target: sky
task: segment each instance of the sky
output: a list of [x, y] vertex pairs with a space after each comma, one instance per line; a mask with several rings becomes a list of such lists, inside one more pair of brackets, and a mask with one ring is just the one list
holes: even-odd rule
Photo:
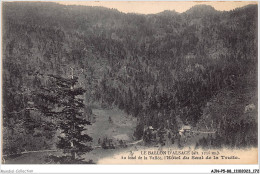
[[66, 5], [75, 5], [96, 6], [101, 6], [109, 8], [113, 8], [125, 13], [132, 13], [149, 14], [153, 14], [161, 12], [165, 10], [174, 10], [180, 13], [184, 12], [192, 7], [192, 6], [200, 4], [204, 4], [213, 6], [216, 10], [223, 11], [227, 11], [232, 10], [239, 7], [245, 6], [249, 4], [256, 4], [259, 2], [255, 1], [213, 1], [209, 2], [203, 1], [153, 1], [101, 1], [58, 1], [57, 3], [63, 4]]

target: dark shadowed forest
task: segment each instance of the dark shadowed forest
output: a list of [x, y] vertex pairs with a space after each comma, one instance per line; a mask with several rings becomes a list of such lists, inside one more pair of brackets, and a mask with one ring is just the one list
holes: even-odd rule
[[[165, 141], [160, 137], [165, 131], [170, 132], [167, 136], [173, 141], [182, 125], [187, 125], [195, 130], [215, 131], [215, 134], [196, 140], [196, 147], [210, 148], [233, 147], [231, 148], [256, 147], [258, 142], [257, 135], [258, 126], [257, 111], [257, 46], [258, 42], [257, 37], [257, 5], [251, 5], [225, 12], [217, 11], [211, 6], [201, 5], [195, 6], [183, 13], [178, 13], [174, 11], [165, 11], [157, 14], [143, 15], [139, 14], [123, 13], [116, 10], [99, 7], [75, 6], [65, 6], [54, 3], [32, 2], [3, 2], [2, 36], [3, 84], [3, 154], [13, 154], [25, 151], [59, 148], [69, 151], [74, 160], [76, 154], [90, 151], [92, 137], [88, 136], [88, 130], [84, 130], [84, 124], [96, 124], [91, 121], [93, 108], [99, 106], [104, 109], [111, 108], [117, 108], [134, 117], [137, 121], [133, 136], [136, 141], [143, 139], [148, 145], [152, 138], [147, 129], [151, 127], [159, 132], [159, 142]], [[53, 157], [53, 161], [62, 160], [66, 164], [66, 157], [59, 159]], [[112, 125], [113, 120], [109, 117], [109, 121]]]

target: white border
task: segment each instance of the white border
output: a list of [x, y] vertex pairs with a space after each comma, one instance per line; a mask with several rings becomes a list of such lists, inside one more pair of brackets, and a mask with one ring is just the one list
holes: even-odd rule
[[[206, 173], [210, 173], [212, 169], [232, 169], [230, 170], [237, 169], [259, 169], [259, 150], [258, 153], [258, 165], [16, 165], [0, 164], [0, 170], [3, 172], [9, 170], [13, 173], [16, 173], [20, 171], [20, 173], [32, 173], [26, 170], [31, 170], [35, 173], [201, 173], [199, 174]], [[2, 73], [1, 74], [0, 79], [1, 83], [1, 87], [0, 106], [2, 106]], [[260, 66], [258, 62], [258, 86], [260, 85], [259, 78], [260, 73], [259, 72]], [[0, 129], [2, 125], [2, 107], [0, 107], [1, 118], [0, 121]], [[0, 55], [2, 55], [2, 43], [0, 43]], [[258, 33], [259, 33], [260, 24], [259, 26], [260, 20], [258, 16]], [[258, 108], [260, 108], [259, 101], [260, 95], [258, 91]], [[1, 133], [0, 146], [2, 146], [2, 135]], [[258, 45], [259, 45], [260, 41], [260, 37], [258, 34]], [[2, 59], [1, 60], [1, 64], [0, 71], [2, 72]], [[0, 35], [2, 39], [2, 27]], [[258, 46], [258, 57], [260, 50]], [[258, 15], [260, 10], [258, 5]], [[259, 136], [259, 128], [258, 126], [258, 138]], [[104, 1], [112, 1], [110, 0], [101, 0]], [[27, 1], [34, 1], [32, 0], [25, 0]], [[1, 11], [2, 9], [2, 2], [1, 4]], [[123, 1], [129, 1], [127, 0], [120, 0]], [[176, 1], [182, 1], [180, 0], [173, 0]], [[227, 1], [233, 1], [231, 0], [224, 0]], [[245, 1], [251, 1], [249, 0], [242, 0]], [[18, 0], [23, 2], [24, 0]], [[258, 145], [259, 143], [259, 137], [258, 139]], [[0, 149], [0, 155], [2, 153]], [[65, 0], [68, 1], [73, 1], [71, 0]], [[162, 0], [156, 0], [159, 1], [164, 1]], [[2, 17], [2, 12], [0, 16]], [[2, 22], [2, 18], [0, 20]], [[4, 0], [9, 1], [11, 0]], [[54, 1], [56, 0], [49, 0]], [[214, 0], [212, 1], [218, 1]], [[259, 113], [258, 116], [259, 119]]]
[[233, 169], [250, 169], [251, 171], [255, 169], [259, 169], [259, 165], [3, 165], [1, 170], [13, 170], [15, 174], [17, 170], [33, 170], [33, 173], [90, 173], [109, 173], [113, 174], [122, 173], [151, 173], [149, 174], [158, 173], [201, 173], [199, 174], [206, 173], [211, 173], [211, 170], [216, 169], [231, 169], [233, 172]]

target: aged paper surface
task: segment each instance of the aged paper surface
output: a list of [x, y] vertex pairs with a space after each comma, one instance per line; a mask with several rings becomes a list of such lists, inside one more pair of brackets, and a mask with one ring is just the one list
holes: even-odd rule
[[258, 1], [222, 2], [113, 2], [88, 2], [78, 1], [36, 2], [2, 2], [2, 76], [2, 112], [2, 164], [258, 164], [258, 140], [257, 49]]

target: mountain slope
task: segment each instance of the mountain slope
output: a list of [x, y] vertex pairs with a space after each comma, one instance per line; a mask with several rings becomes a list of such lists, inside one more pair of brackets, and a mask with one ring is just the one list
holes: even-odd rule
[[[257, 75], [257, 6], [253, 5], [227, 12], [219, 12], [208, 6], [196, 6], [184, 13], [164, 12], [152, 15], [125, 14], [117, 11], [99, 7], [71, 6], [60, 5], [55, 3], [31, 2], [4, 2], [3, 7], [3, 90], [4, 127], [10, 128], [13, 124], [23, 120], [29, 114], [23, 111], [33, 99], [31, 91], [38, 90], [39, 86], [48, 84], [44, 76], [48, 74], [54, 74], [69, 77], [72, 73], [79, 77], [80, 85], [86, 89], [88, 93], [83, 97], [87, 105], [98, 104], [109, 107], [116, 107], [138, 118], [138, 126], [135, 135], [140, 138], [143, 133], [143, 128], [150, 125], [157, 129], [166, 127], [176, 132], [176, 125], [171, 127], [167, 126], [168, 123], [175, 124], [176, 118], [180, 118], [183, 123], [195, 126], [204, 118], [203, 113], [208, 102], [218, 97], [218, 94], [224, 92], [224, 99], [231, 90], [245, 90], [250, 84], [246, 83], [244, 88], [240, 89], [238, 84]], [[256, 78], [254, 78], [250, 83], [256, 83]], [[244, 97], [251, 94], [245, 93]], [[24, 146], [30, 146], [25, 142]]]

